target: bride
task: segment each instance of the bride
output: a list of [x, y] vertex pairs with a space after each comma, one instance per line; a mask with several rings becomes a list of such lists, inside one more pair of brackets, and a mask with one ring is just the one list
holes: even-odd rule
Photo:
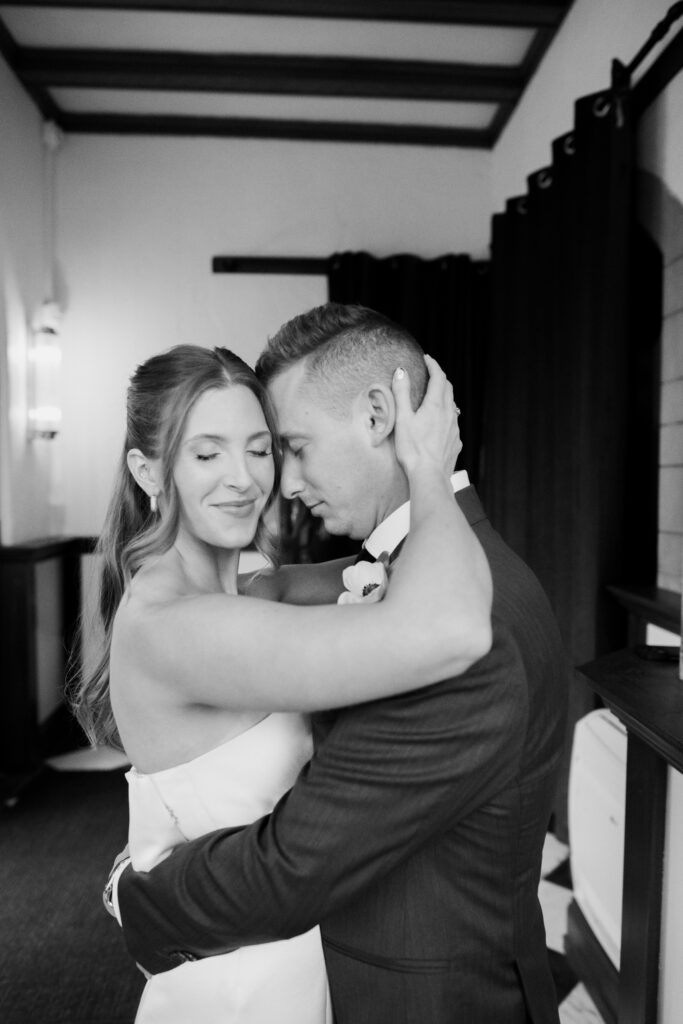
[[[453, 497], [448, 475], [460, 446], [451, 388], [437, 365], [428, 359], [429, 385], [420, 410], [411, 411], [407, 373], [398, 368], [391, 386], [396, 406], [395, 450], [410, 487], [412, 528], [383, 600], [346, 606], [298, 607], [320, 582], [336, 578], [340, 595], [345, 559], [290, 574], [276, 570], [257, 575], [258, 598], [247, 596], [254, 577], [237, 576], [240, 552], [252, 543], [276, 564], [264, 517], [276, 497], [280, 466], [276, 426], [266, 391], [246, 364], [228, 350], [178, 346], [139, 365], [128, 390], [126, 441], [99, 549], [104, 558], [99, 598], [106, 645], [100, 664], [75, 697], [76, 712], [92, 743], [119, 743], [129, 756], [129, 853], [136, 870], [149, 870], [179, 844], [223, 826], [243, 825], [268, 813], [313, 755], [307, 713], [391, 696], [461, 672], [489, 650], [491, 585], [486, 561]], [[319, 933], [316, 927], [308, 933], [185, 964], [147, 981], [136, 1024], [331, 1024], [332, 1015]], [[432, 641], [427, 649], [422, 641], [427, 630]], [[437, 559], [445, 571], [432, 571]]]

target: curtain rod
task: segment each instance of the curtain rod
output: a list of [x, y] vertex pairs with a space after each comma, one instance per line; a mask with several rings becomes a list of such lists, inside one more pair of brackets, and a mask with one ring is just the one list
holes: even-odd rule
[[212, 272], [217, 273], [283, 274], [321, 275], [326, 277], [330, 268], [330, 260], [326, 258], [294, 257], [257, 257], [235, 256], [214, 256], [212, 262]]
[[[635, 109], [637, 116], [653, 102], [671, 80], [683, 67], [683, 29], [674, 38], [645, 73], [641, 79], [632, 89]], [[656, 24], [649, 37], [629, 63], [625, 64], [617, 59], [612, 61], [612, 87], [617, 90], [630, 88], [632, 75], [659, 42], [667, 35], [674, 23], [683, 17], [683, 0], [679, 0], [670, 7], [665, 17]]]
[[671, 81], [683, 68], [683, 28], [647, 71], [632, 90], [635, 116], [640, 116], [657, 98]]
[[[327, 276], [334, 267], [334, 258], [296, 257], [283, 256], [279, 257], [229, 256], [225, 255], [212, 257], [212, 273], [225, 273], [313, 275]], [[469, 257], [472, 265], [478, 272], [487, 272], [490, 264], [488, 259], [474, 259]], [[445, 257], [441, 256], [432, 259], [417, 257], [423, 263], [435, 262]], [[379, 262], [397, 259], [395, 255], [384, 257], [373, 257]]]

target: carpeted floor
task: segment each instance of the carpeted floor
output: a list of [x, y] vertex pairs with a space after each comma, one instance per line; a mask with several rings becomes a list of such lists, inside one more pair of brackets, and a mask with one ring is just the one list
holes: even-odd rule
[[126, 785], [122, 771], [56, 772], [48, 769], [27, 788], [13, 808], [0, 810], [0, 1021], [4, 1024], [128, 1024], [132, 1022], [145, 980], [128, 957], [118, 925], [105, 912], [99, 896], [114, 854], [125, 845], [127, 824]]

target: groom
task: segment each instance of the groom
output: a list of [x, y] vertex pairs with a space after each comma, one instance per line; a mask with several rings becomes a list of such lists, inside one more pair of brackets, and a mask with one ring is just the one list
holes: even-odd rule
[[[126, 940], [135, 959], [153, 973], [239, 946], [289, 937], [320, 923], [336, 1024], [552, 1024], [559, 1019], [537, 895], [542, 850], [560, 763], [568, 674], [556, 624], [538, 581], [492, 529], [465, 472], [453, 476], [454, 492], [489, 560], [494, 584], [492, 651], [463, 674], [405, 695], [315, 716], [315, 758], [269, 816], [241, 830], [223, 829], [182, 846], [147, 875], [126, 869], [119, 880], [118, 897]], [[406, 331], [364, 307], [327, 304], [289, 321], [271, 340], [256, 366], [276, 405], [284, 448], [283, 495], [300, 498], [333, 534], [364, 537], [367, 555], [398, 551], [408, 529], [407, 485], [393, 454], [393, 412], [385, 385], [395, 365], [407, 367], [418, 405], [427, 379], [419, 348]], [[360, 395], [366, 396], [365, 414], [386, 423], [386, 436], [377, 442], [377, 472], [370, 478], [353, 457]], [[314, 599], [335, 602], [343, 586], [337, 574], [333, 585], [321, 585]]]

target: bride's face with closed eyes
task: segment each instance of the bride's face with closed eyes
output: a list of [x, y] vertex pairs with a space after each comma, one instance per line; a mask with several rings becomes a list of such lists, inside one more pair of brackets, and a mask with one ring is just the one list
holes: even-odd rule
[[206, 391], [196, 402], [190, 411], [174, 468], [174, 478], [180, 506], [180, 530], [213, 547], [241, 550], [253, 542], [260, 516], [273, 489], [274, 479], [273, 441], [262, 409], [254, 393], [242, 384]]

